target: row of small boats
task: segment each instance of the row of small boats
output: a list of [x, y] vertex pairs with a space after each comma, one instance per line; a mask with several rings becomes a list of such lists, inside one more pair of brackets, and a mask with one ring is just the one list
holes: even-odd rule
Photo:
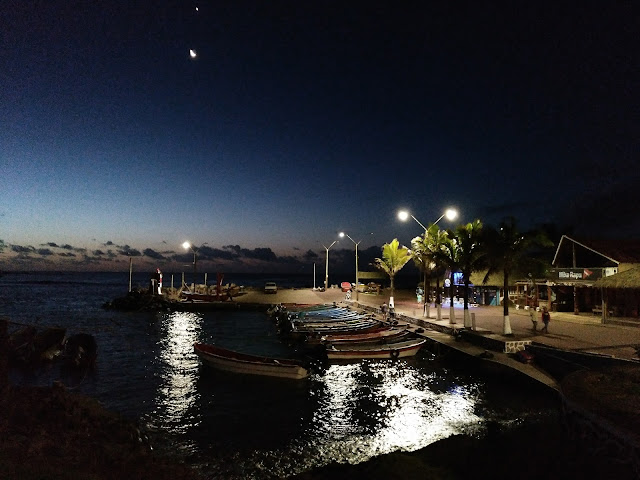
[[[306, 352], [319, 352], [328, 361], [375, 359], [394, 359], [414, 356], [426, 341], [417, 337], [408, 329], [408, 324], [392, 324], [376, 319], [373, 315], [355, 311], [334, 305], [278, 305], [269, 312], [276, 322], [281, 333], [295, 341]], [[309, 375], [309, 365], [297, 360], [254, 356], [236, 352], [212, 345], [196, 343], [194, 347], [195, 352], [203, 362], [218, 369], [238, 373], [244, 373], [298, 379], [304, 378]]]

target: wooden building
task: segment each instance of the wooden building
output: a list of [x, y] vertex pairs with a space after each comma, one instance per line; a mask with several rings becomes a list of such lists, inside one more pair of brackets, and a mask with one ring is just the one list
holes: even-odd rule
[[563, 235], [558, 245], [547, 279], [547, 283], [555, 293], [555, 300], [551, 308], [558, 311], [589, 312], [601, 316], [604, 322], [608, 316], [638, 317], [638, 303], [636, 299], [640, 290], [640, 240], [579, 240]]

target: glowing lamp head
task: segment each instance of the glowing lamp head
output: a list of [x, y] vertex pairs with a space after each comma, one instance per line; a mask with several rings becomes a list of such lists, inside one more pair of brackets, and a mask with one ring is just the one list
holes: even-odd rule
[[400, 210], [397, 215], [399, 220], [404, 221], [406, 221], [409, 217], [409, 212], [408, 212], [405, 210]]
[[188, 250], [191, 246], [191, 244], [187, 241], [185, 241], [182, 245], [185, 250]]
[[453, 221], [456, 217], [457, 219], [458, 214], [457, 210], [450, 208], [451, 209], [447, 209], [445, 213], [446, 218], [450, 221]]
[[345, 234], [344, 232], [340, 232], [339, 235], [340, 238], [344, 238]]

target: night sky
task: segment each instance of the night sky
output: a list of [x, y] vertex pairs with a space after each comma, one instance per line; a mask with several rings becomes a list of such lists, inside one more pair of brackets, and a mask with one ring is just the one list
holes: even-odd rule
[[[404, 245], [423, 231], [416, 222], [399, 223], [395, 213], [404, 207], [423, 223], [435, 221], [447, 207], [458, 207], [461, 217], [455, 224], [479, 219], [490, 225], [511, 214], [523, 229], [555, 222], [562, 233], [628, 238], [640, 235], [640, 219], [637, 198], [640, 127], [639, 10], [636, 2], [588, 2], [578, 8], [553, 2], [475, 2], [470, 6], [452, 2], [238, 1], [5, 1], [0, 11], [0, 270], [37, 269], [127, 269], [127, 256], [169, 268], [185, 262], [184, 240], [200, 247], [201, 261], [229, 271], [310, 271], [314, 262], [324, 266], [325, 250], [342, 230], [373, 253], [396, 236]], [[334, 246], [335, 261], [353, 262], [353, 244], [347, 238]]]

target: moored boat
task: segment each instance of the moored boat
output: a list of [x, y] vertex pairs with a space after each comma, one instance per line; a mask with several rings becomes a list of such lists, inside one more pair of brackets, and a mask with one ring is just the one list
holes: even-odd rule
[[329, 360], [349, 360], [399, 358], [409, 357], [415, 355], [425, 343], [426, 339], [413, 339], [410, 340], [385, 344], [351, 344], [347, 343], [341, 344], [328, 344], [326, 350], [327, 356]]
[[389, 327], [385, 329], [366, 333], [350, 334], [328, 334], [319, 338], [319, 341], [323, 343], [335, 344], [348, 343], [373, 343], [386, 341], [387, 343], [396, 341], [399, 339], [412, 334], [405, 325], [401, 327]]
[[379, 329], [383, 322], [373, 319], [365, 319], [363, 320], [356, 320], [337, 322], [325, 323], [321, 322], [315, 323], [304, 323], [302, 324], [292, 323], [289, 332], [292, 336], [311, 335], [319, 336], [329, 334], [348, 334], [349, 332], [358, 333], [363, 333]]
[[302, 379], [308, 376], [309, 372], [298, 360], [256, 356], [233, 351], [209, 344], [195, 343], [194, 348], [195, 353], [203, 362], [212, 367], [221, 370], [236, 373], [269, 376], [294, 379]]

